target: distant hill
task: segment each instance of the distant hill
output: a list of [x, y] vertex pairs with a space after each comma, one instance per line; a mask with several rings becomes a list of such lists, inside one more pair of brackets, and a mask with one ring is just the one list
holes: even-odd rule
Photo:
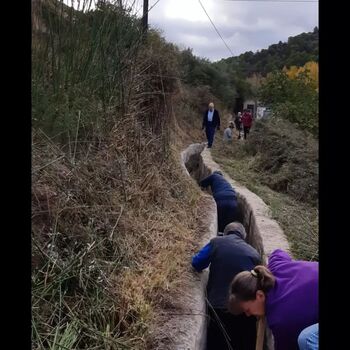
[[309, 61], [314, 61], [318, 62], [318, 58], [319, 32], [318, 27], [315, 27], [313, 32], [303, 33], [293, 37], [289, 37], [287, 43], [281, 41], [277, 44], [270, 45], [267, 49], [263, 49], [254, 53], [251, 51], [246, 52], [243, 54], [225, 59], [223, 59], [216, 63], [217, 66], [225, 65], [231, 66], [240, 76], [245, 77], [251, 76], [254, 73], [261, 73], [264, 77], [268, 73], [277, 69], [281, 69], [285, 66], [289, 67], [294, 65], [297, 66], [302, 66]]

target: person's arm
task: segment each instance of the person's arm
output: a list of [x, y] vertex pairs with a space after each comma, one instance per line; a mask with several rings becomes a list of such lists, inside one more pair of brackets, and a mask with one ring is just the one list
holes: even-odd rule
[[200, 182], [200, 186], [205, 188], [211, 185], [213, 176], [213, 174], [210, 175], [201, 181]]
[[218, 122], [217, 125], [217, 130], [220, 130], [220, 118], [219, 113], [216, 109], [217, 113]]
[[197, 254], [192, 257], [192, 265], [197, 272], [201, 272], [201, 271], [209, 266], [211, 257], [211, 253], [212, 247], [210, 243], [209, 243], [203, 247]]

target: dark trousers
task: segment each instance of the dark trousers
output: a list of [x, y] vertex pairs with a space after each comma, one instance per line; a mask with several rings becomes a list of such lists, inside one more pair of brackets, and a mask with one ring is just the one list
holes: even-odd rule
[[208, 142], [208, 147], [212, 147], [213, 141], [214, 141], [215, 127], [209, 126], [207, 126], [206, 129], [206, 134]]
[[[248, 317], [244, 314], [236, 316], [222, 309], [214, 309], [209, 308], [208, 316], [209, 316], [207, 332], [207, 345], [206, 350], [255, 350], [257, 322], [255, 317], [253, 316]], [[217, 315], [215, 317], [214, 310]]]
[[244, 126], [244, 139], [248, 138], [247, 137], [248, 132], [249, 134], [250, 128], [251, 127], [248, 127]]
[[241, 124], [236, 123], [236, 128], [238, 132], [238, 139], [242, 138], [241, 137], [241, 133], [242, 129]]
[[236, 200], [232, 198], [232, 199], [216, 199], [218, 218], [218, 232], [224, 232], [224, 229], [226, 225], [236, 220], [237, 210], [237, 202]]

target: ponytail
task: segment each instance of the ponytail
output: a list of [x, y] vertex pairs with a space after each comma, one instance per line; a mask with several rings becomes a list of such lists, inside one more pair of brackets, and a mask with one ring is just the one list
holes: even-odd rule
[[243, 301], [254, 300], [256, 297], [256, 291], [261, 290], [266, 294], [269, 290], [273, 288], [275, 283], [275, 278], [271, 272], [267, 267], [261, 265], [257, 265], [253, 270], [249, 271], [243, 271], [236, 275], [232, 282], [230, 286], [230, 295], [234, 295], [236, 299], [239, 299]]

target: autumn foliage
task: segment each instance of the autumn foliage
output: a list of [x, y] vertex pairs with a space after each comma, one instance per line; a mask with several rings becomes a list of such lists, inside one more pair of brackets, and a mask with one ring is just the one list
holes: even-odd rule
[[311, 62], [307, 62], [303, 67], [291, 66], [289, 69], [285, 67], [283, 68], [283, 72], [287, 73], [288, 78], [296, 80], [295, 79], [298, 77], [303, 73], [305, 74], [305, 80], [313, 87], [318, 91], [318, 71], [319, 71], [318, 67], [318, 63], [313, 61], [309, 61]]
[[274, 116], [286, 119], [292, 122], [297, 126], [312, 133], [316, 137], [318, 134], [318, 69], [318, 64], [314, 62], [308, 62], [304, 67], [293, 67], [280, 71], [276, 71], [268, 75], [266, 79], [259, 89], [259, 95], [260, 99], [263, 103], [272, 107]]

